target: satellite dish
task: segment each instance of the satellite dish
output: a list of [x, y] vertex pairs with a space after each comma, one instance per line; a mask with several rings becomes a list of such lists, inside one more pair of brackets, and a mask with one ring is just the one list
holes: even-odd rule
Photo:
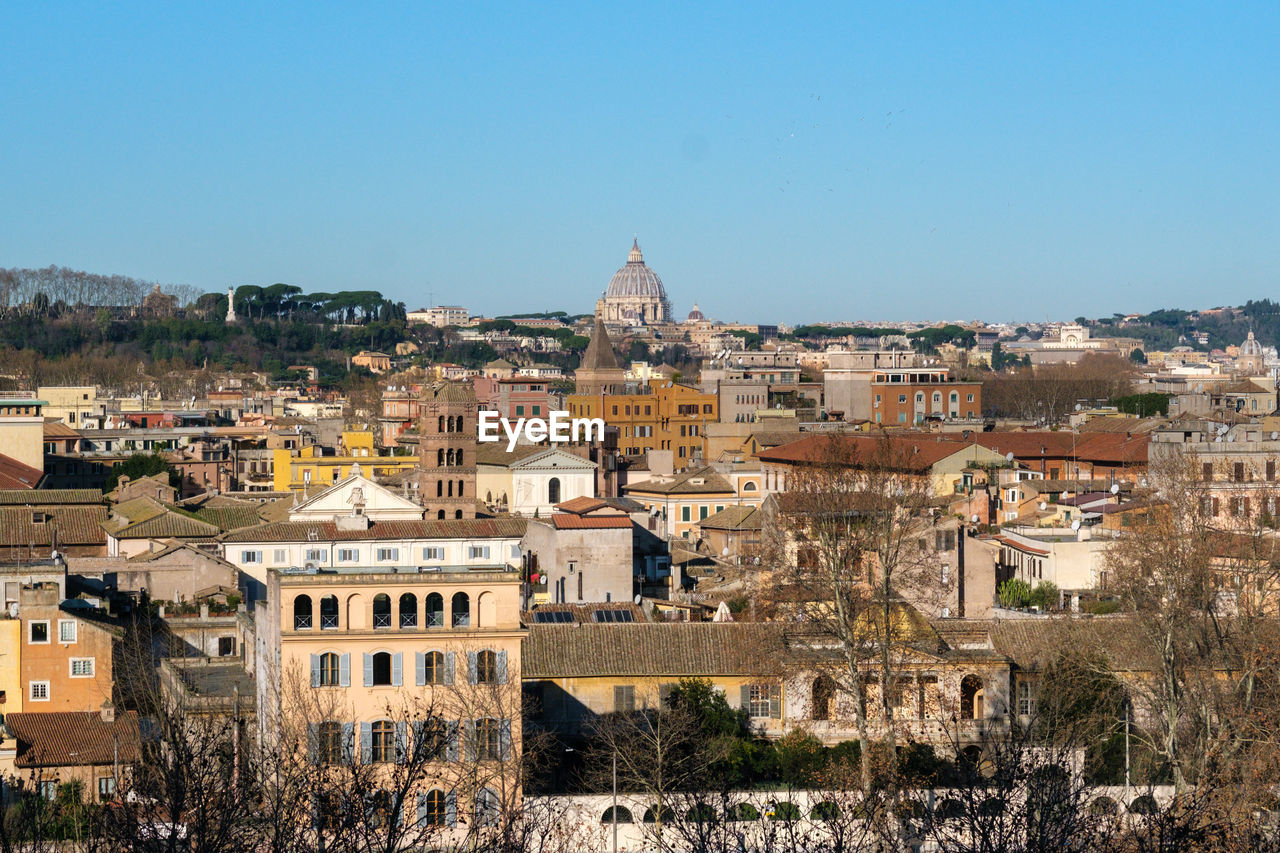
[[1012, 451], [1011, 451], [1006, 454], [1006, 460], [1011, 461], [1013, 461], [1014, 457], [1014, 455]]
[[971, 519], [974, 524], [975, 522], [975, 524], [979, 522], [979, 515], [977, 514], [973, 514]]
[[1039, 503], [1039, 509], [1043, 511], [1047, 509], [1047, 504], [1044, 500]]
[[1272, 431], [1270, 435], [1271, 439], [1274, 440], [1280, 439], [1280, 432]]
[[1072, 522], [1071, 527], [1073, 531], [1079, 531], [1081, 527], [1081, 523], [1078, 519]]
[[1110, 488], [1110, 491], [1112, 495], [1118, 494], [1120, 490], [1120, 485], [1116, 483], [1113, 483]]
[[730, 550], [727, 546], [722, 549], [721, 554], [721, 555], [726, 557], [730, 554]]
[[638, 593], [634, 598], [634, 603], [639, 606], [642, 602], [642, 596]]

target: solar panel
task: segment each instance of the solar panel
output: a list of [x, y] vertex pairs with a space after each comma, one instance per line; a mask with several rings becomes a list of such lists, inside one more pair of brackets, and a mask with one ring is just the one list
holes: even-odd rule
[[534, 623], [547, 624], [557, 624], [570, 623], [574, 622], [572, 613], [567, 611], [534, 611]]

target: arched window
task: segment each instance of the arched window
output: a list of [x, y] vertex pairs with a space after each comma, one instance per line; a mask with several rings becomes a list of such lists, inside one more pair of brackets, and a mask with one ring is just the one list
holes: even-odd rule
[[454, 465], [454, 459], [455, 451], [451, 448], [446, 451], [446, 464], [451, 467]]
[[427, 684], [433, 684], [437, 685], [445, 683], [445, 659], [443, 653], [436, 651], [426, 653], [424, 657], [425, 663], [425, 680]]
[[341, 723], [329, 721], [320, 723], [317, 732], [317, 758], [321, 764], [342, 764], [343, 743], [342, 728]]
[[395, 756], [394, 735], [394, 724], [390, 721], [383, 720], [372, 723], [372, 763], [388, 763], [393, 761]]
[[438, 827], [446, 825], [447, 805], [447, 798], [443, 791], [436, 789], [426, 794], [423, 800], [423, 807], [420, 822], [425, 826]]
[[340, 682], [340, 659], [338, 654], [331, 652], [320, 654], [319, 686], [338, 686]]
[[437, 463], [438, 467], [443, 467], [445, 464], [445, 450], [442, 448], [437, 450]]
[[387, 652], [379, 652], [372, 655], [372, 682], [374, 686], [392, 686], [392, 655]]
[[310, 630], [313, 626], [312, 615], [313, 617], [311, 597], [304, 594], [296, 597], [293, 602], [294, 622], [294, 630]]
[[463, 461], [464, 455], [464, 451], [461, 449], [457, 449], [455, 458], [457, 466], [461, 466], [465, 463]]
[[417, 626], [418, 615], [417, 614], [417, 597], [412, 593], [405, 593], [400, 596], [398, 604], [399, 610], [399, 624], [400, 628], [413, 628]]
[[835, 691], [835, 685], [831, 678], [824, 674], [817, 677], [814, 681], [812, 687], [812, 719], [816, 721], [831, 720], [832, 703]]
[[425, 627], [442, 627], [444, 624], [444, 606], [443, 597], [438, 593], [430, 593], [427, 597], [425, 603]]
[[443, 492], [444, 486], [442, 480], [437, 480], [437, 497], [443, 497]]
[[470, 617], [469, 598], [465, 592], [457, 592], [452, 598], [451, 602], [452, 624], [453, 627], [468, 627], [470, 624]]
[[438, 422], [438, 432], [445, 432], [446, 428], [444, 416], [440, 416]]
[[561, 502], [561, 484], [559, 478], [553, 476], [548, 482], [548, 503], [553, 505]]
[[438, 520], [446, 520], [446, 512], [443, 508], [438, 511]]
[[339, 628], [339, 603], [338, 598], [334, 595], [328, 595], [321, 598], [320, 603], [320, 628], [323, 630], [327, 629], [331, 630]]
[[620, 824], [627, 823], [633, 823], [634, 819], [632, 814], [628, 808], [624, 806], [619, 806], [615, 808], [611, 807], [606, 809], [602, 816], [601, 821], [602, 824], [614, 824], [616, 816], [616, 822]]
[[493, 651], [485, 649], [479, 652], [477, 656], [477, 673], [476, 682], [480, 684], [492, 684], [498, 682], [497, 654]]
[[742, 487], [743, 492], [753, 492], [757, 491], [757, 485], [753, 482], [745, 482]]
[[961, 719], [982, 719], [984, 715], [983, 706], [983, 689], [981, 680], [975, 674], [968, 674], [961, 681], [960, 712]]
[[453, 481], [448, 481], [447, 486], [447, 497], [453, 497], [454, 493], [454, 485]]
[[454, 517], [459, 520], [463, 518], [462, 509], [461, 511], [460, 509], [455, 511], [455, 515]]
[[373, 599], [373, 628], [390, 628], [392, 625], [390, 597], [384, 593], [380, 593]]

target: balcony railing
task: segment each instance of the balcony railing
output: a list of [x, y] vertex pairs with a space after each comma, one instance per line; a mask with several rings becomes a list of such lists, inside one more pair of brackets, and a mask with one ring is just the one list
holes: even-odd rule
[[425, 627], [430, 628], [436, 628], [443, 627], [444, 623], [444, 615], [442, 611], [430, 611], [426, 613]]
[[390, 628], [392, 625], [392, 619], [390, 614], [379, 614], [375, 613], [373, 617], [373, 628]]
[[294, 621], [295, 623], [295, 630], [310, 630], [313, 626], [311, 615], [295, 615]]
[[321, 630], [328, 630], [337, 629], [339, 626], [339, 617], [335, 614], [325, 615], [327, 614], [322, 614], [320, 618], [320, 626]]
[[417, 614], [412, 612], [408, 613], [402, 613], [400, 616], [400, 626], [402, 629], [407, 628], [415, 628], [417, 625]]

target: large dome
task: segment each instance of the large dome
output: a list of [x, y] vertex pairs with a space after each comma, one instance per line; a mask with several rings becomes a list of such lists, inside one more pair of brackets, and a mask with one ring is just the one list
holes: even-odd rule
[[1252, 331], [1250, 331], [1245, 342], [1240, 346], [1240, 356], [1260, 356], [1264, 355], [1263, 345], [1256, 340]]
[[661, 280], [655, 272], [645, 264], [637, 240], [633, 244], [627, 264], [616, 272], [611, 279], [606, 292], [606, 297], [646, 297], [662, 299], [666, 298], [665, 290]]

